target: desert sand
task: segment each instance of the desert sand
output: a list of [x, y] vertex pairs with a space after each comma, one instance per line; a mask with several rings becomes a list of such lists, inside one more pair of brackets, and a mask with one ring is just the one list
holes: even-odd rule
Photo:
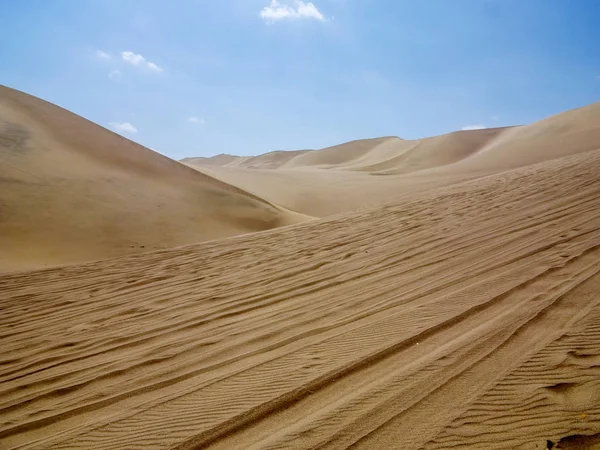
[[[322, 150], [185, 160], [186, 165], [167, 159], [55, 106], [4, 88], [0, 103], [1, 137], [0, 294], [0, 449], [496, 449], [600, 449], [600, 103], [521, 127], [463, 132], [414, 141], [390, 137], [358, 141]], [[119, 231], [101, 231], [116, 221]], [[146, 248], [128, 246], [143, 239]], [[154, 229], [159, 222], [170, 232]]]
[[560, 114], [527, 126], [464, 131], [413, 141], [393, 137], [356, 141], [316, 151], [294, 155], [275, 170], [267, 170], [256, 163], [248, 171], [242, 158], [226, 161], [218, 156], [208, 161], [192, 158], [182, 161], [191, 167], [253, 193], [260, 197], [296, 212], [315, 217], [324, 217], [334, 214], [372, 207], [403, 198], [413, 198], [415, 194], [438, 187], [446, 186], [569, 155], [600, 148], [600, 102], [589, 106]]
[[197, 172], [54, 105], [4, 87], [0, 87], [0, 203], [2, 210], [0, 221], [0, 271], [31, 268], [118, 256], [135, 252], [166, 248], [301, 222], [308, 218], [284, 210], [242, 190]]

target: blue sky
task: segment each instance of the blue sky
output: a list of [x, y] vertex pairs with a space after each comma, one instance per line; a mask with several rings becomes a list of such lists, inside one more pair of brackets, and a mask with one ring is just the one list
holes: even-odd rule
[[0, 83], [44, 98], [171, 157], [208, 156], [222, 152], [247, 155], [282, 149], [319, 148], [359, 138], [393, 135], [411, 139], [444, 133], [471, 126], [500, 126], [533, 122], [553, 114], [600, 100], [600, 2], [593, 0], [318, 0], [312, 2], [293, 0], [51, 0], [0, 1]]

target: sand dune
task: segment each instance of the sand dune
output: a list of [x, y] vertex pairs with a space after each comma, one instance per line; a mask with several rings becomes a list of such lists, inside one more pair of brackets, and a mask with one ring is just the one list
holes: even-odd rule
[[[597, 149], [600, 142], [600, 102], [559, 114], [527, 126], [494, 128], [456, 132], [418, 140], [405, 140], [395, 137], [358, 140], [315, 151], [283, 152], [274, 152], [252, 157], [240, 157], [229, 155], [220, 155], [210, 158], [187, 158], [183, 161], [192, 166], [203, 166], [252, 167], [242, 162], [250, 160], [260, 161], [272, 154], [287, 154], [287, 158], [280, 156], [286, 162], [269, 166], [257, 164], [255, 168], [266, 169], [314, 168], [342, 170], [355, 170], [378, 174], [404, 174], [436, 168], [453, 172], [459, 167], [464, 171], [480, 171], [484, 170], [496, 172], [525, 166], [576, 153]], [[455, 163], [462, 163], [452, 167], [445, 167]]]
[[192, 167], [197, 166], [217, 166], [236, 167], [256, 169], [275, 169], [282, 166], [292, 159], [300, 155], [310, 152], [312, 150], [291, 150], [289, 151], [274, 151], [256, 156], [237, 156], [225, 154], [221, 154], [210, 157], [193, 157], [181, 159], [181, 162]]
[[417, 140], [406, 140], [392, 137], [351, 142], [337, 146], [324, 149], [294, 158], [284, 165], [285, 168], [311, 166], [341, 170], [357, 170], [373, 173], [383, 172], [392, 173], [408, 173], [420, 170], [447, 165], [465, 158], [478, 151], [486, 144], [497, 137], [508, 128], [494, 128], [489, 129], [466, 131], [459, 131], [439, 136]]
[[600, 438], [600, 151], [590, 151], [419, 194], [411, 200], [265, 232], [100, 262], [0, 277], [0, 381], [0, 446], [4, 449], [115, 449], [119, 448], [222, 449], [348, 448], [365, 449], [539, 449], [561, 442], [559, 448], [593, 448]]
[[441, 167], [457, 162], [474, 154], [487, 144], [494, 141], [509, 128], [491, 128], [479, 130], [459, 131], [443, 135], [416, 141], [404, 141], [411, 143], [394, 157], [360, 167], [360, 170], [381, 174], [404, 174], [432, 168]]
[[[290, 210], [316, 217], [322, 217], [381, 204], [403, 195], [458, 182], [471, 178], [470, 174], [453, 174], [421, 177], [418, 172], [424, 169], [448, 165], [478, 151], [506, 129], [491, 129], [489, 130], [463, 131], [417, 141], [409, 141], [391, 137], [355, 141], [321, 150], [301, 153], [288, 159], [284, 164], [269, 167], [265, 164], [253, 166], [244, 165], [245, 157], [223, 164], [216, 163], [205, 165], [202, 160], [188, 159], [184, 162], [202, 172], [248, 191]], [[411, 173], [411, 177], [373, 175]], [[270, 153], [252, 158], [263, 158]]]
[[[595, 449], [600, 442], [600, 103], [568, 112], [528, 126], [452, 133], [413, 142], [391, 137], [363, 140], [315, 151], [274, 152], [254, 157], [223, 155], [175, 162], [53, 105], [7, 88], [0, 88], [0, 272], [0, 280], [0, 449], [439, 449]], [[36, 270], [17, 269], [113, 257], [109, 259]]]
[[238, 188], [207, 176], [151, 151], [69, 112], [41, 100], [4, 87], [0, 87], [0, 253], [0, 271], [104, 258], [153, 249], [170, 247], [249, 232], [263, 230], [304, 220], [301, 216], [288, 212]]
[[182, 159], [181, 162], [188, 165], [213, 165], [224, 166], [243, 157], [226, 154], [220, 154], [210, 157], [190, 157]]
[[207, 166], [195, 163], [190, 165], [202, 172], [253, 193], [262, 198], [293, 211], [316, 217], [322, 217], [403, 199], [431, 189], [450, 185], [565, 156], [600, 148], [600, 102], [586, 107], [566, 112], [527, 126], [464, 131], [413, 141], [390, 137], [357, 141], [296, 156], [274, 170], [251, 170], [231, 164]]
[[365, 155], [382, 145], [391, 140], [396, 141], [401, 140], [393, 137], [383, 137], [379, 138], [358, 140], [299, 155], [287, 162], [284, 167], [288, 168], [293, 167], [322, 167], [341, 166]]
[[495, 171], [512, 169], [552, 159], [600, 148], [600, 102], [580, 108], [559, 114], [527, 126], [517, 127], [507, 130], [496, 140], [491, 142], [476, 153], [460, 162], [453, 170], [469, 171], [478, 170]]
[[255, 169], [275, 169], [284, 166], [289, 161], [301, 155], [311, 152], [311, 150], [294, 150], [290, 151], [273, 151], [258, 156], [242, 157], [226, 165], [229, 167], [241, 167]]

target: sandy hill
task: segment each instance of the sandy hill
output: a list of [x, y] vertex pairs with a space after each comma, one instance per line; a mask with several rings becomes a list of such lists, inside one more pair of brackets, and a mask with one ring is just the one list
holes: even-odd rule
[[273, 151], [257, 156], [242, 157], [226, 165], [229, 167], [241, 167], [253, 169], [276, 169], [285, 166], [288, 161], [300, 156], [312, 152], [312, 150], [293, 150], [289, 151]]
[[0, 87], [0, 271], [34, 266], [103, 258], [153, 249], [170, 247], [243, 233], [268, 229], [304, 220], [301, 216], [286, 211], [242, 190], [210, 177], [149, 150], [95, 124], [47, 102], [5, 87]]
[[191, 157], [182, 159], [181, 162], [190, 165], [215, 165], [222, 166], [239, 159], [243, 157], [226, 154], [220, 154], [210, 157]]
[[303, 169], [315, 168], [337, 170], [353, 170], [374, 173], [394, 170], [397, 173], [406, 173], [451, 164], [473, 154], [509, 128], [488, 129], [456, 132], [419, 140], [404, 140], [397, 137], [388, 137], [358, 140], [315, 151], [300, 150], [296, 151], [278, 151], [252, 157], [242, 157], [222, 154], [211, 157], [186, 158], [180, 161], [192, 166], [212, 166], [265, 169], [290, 169], [294, 168]]
[[443, 166], [460, 160], [474, 153], [505, 131], [506, 128], [489, 129], [468, 131], [460, 131], [439, 136], [417, 140], [405, 140], [395, 137], [388, 137], [354, 141], [292, 158], [283, 168], [306, 168], [310, 167], [340, 170], [353, 170], [374, 173], [393, 170], [397, 173], [407, 173], [434, 167]]
[[417, 140], [396, 143], [393, 154], [388, 148], [387, 154], [381, 155], [375, 152], [371, 152], [364, 158], [354, 163], [350, 168], [376, 174], [404, 174], [437, 167], [443, 167], [459, 161], [472, 155], [504, 133], [509, 128], [492, 128], [479, 130], [459, 131], [439, 136]]
[[[194, 169], [164, 157], [55, 106], [4, 87], [0, 91], [0, 264], [13, 268], [137, 253], [99, 261], [0, 274], [0, 449], [13, 449], [331, 449], [474, 450], [598, 449], [600, 441], [600, 103], [573, 110], [524, 127], [458, 132], [411, 142], [391, 137], [357, 141], [321, 150], [242, 157], [221, 155]], [[278, 206], [326, 218], [313, 221]], [[225, 236], [229, 238], [164, 249], [170, 246]]]
[[289, 151], [274, 151], [256, 156], [236, 156], [225, 154], [221, 154], [211, 157], [193, 157], [181, 159], [181, 162], [190, 166], [220, 166], [244, 168], [255, 169], [275, 169], [284, 165], [290, 160], [306, 153], [311, 152], [311, 150], [293, 150]]
[[1, 449], [331, 449], [474, 450], [597, 449], [600, 439], [600, 150], [575, 154], [580, 144], [571, 141], [572, 155], [433, 190], [381, 207], [243, 236], [104, 261], [0, 277], [0, 445]]
[[527, 126], [516, 127], [505, 131], [495, 140], [488, 143], [477, 152], [454, 165], [450, 170], [463, 172], [484, 170], [496, 172], [525, 166], [557, 158], [600, 148], [600, 102], [558, 114]]
[[294, 167], [318, 167], [325, 168], [341, 166], [368, 153], [374, 149], [390, 140], [399, 140], [398, 138], [388, 137], [368, 139], [357, 140], [342, 144], [326, 148], [297, 156], [283, 166], [287, 168]]
[[[250, 172], [242, 163], [247, 157], [222, 164], [203, 165], [201, 158], [187, 163], [204, 173], [233, 184], [291, 210], [318, 217], [322, 217], [382, 203], [401, 195], [431, 187], [457, 182], [469, 178], [464, 175], [448, 177], [442, 176], [420, 178], [386, 177], [376, 177], [372, 175], [387, 173], [411, 173], [428, 168], [448, 165], [474, 153], [506, 129], [491, 129], [489, 130], [463, 131], [416, 141], [405, 140], [395, 137], [359, 140], [315, 151], [290, 154], [285, 163], [275, 167], [259, 166]], [[259, 159], [271, 154], [267, 153], [253, 158]]]
[[594, 149], [600, 148], [600, 102], [560, 114], [527, 126], [464, 131], [412, 141], [391, 137], [355, 141], [293, 157], [286, 163], [274, 170], [265, 169], [249, 171], [233, 165], [219, 166], [192, 165], [198, 170], [237, 186], [293, 211], [319, 217], [369, 207], [430, 189], [448, 185]]

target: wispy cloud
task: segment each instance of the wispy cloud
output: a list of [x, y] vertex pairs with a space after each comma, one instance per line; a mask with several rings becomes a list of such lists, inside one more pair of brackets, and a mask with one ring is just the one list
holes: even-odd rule
[[106, 52], [101, 50], [97, 50], [95, 54], [97, 58], [106, 60], [111, 59], [111, 55], [110, 54]]
[[305, 2], [301, 0], [294, 0], [291, 2], [283, 3], [278, 0], [271, 0], [270, 4], [262, 9], [260, 13], [261, 18], [268, 22], [274, 22], [282, 20], [297, 19], [311, 19], [321, 21], [325, 21], [325, 17], [312, 2]]
[[192, 123], [196, 124], [203, 125], [206, 123], [204, 119], [196, 117], [197, 116], [190, 116], [188, 119], [189, 122]]
[[111, 122], [109, 125], [117, 131], [119, 132], [132, 133], [134, 134], [138, 132], [137, 128], [135, 126], [128, 122]]
[[121, 73], [120, 71], [115, 69], [110, 72], [109, 71], [108, 77], [111, 79], [120, 79], [122, 74]]
[[133, 65], [138, 66], [145, 67], [153, 71], [158, 72], [162, 72], [162, 68], [156, 64], [147, 60], [140, 54], [136, 54], [130, 51], [121, 51], [121, 56], [124, 61]]
[[163, 69], [154, 63], [150, 62], [148, 62], [147, 65], [148, 68], [154, 71], [161, 72], [162, 70]]
[[487, 126], [480, 124], [477, 124], [473, 125], [468, 125], [461, 128], [461, 130], [467, 131], [470, 130], [478, 130], [487, 128]]

